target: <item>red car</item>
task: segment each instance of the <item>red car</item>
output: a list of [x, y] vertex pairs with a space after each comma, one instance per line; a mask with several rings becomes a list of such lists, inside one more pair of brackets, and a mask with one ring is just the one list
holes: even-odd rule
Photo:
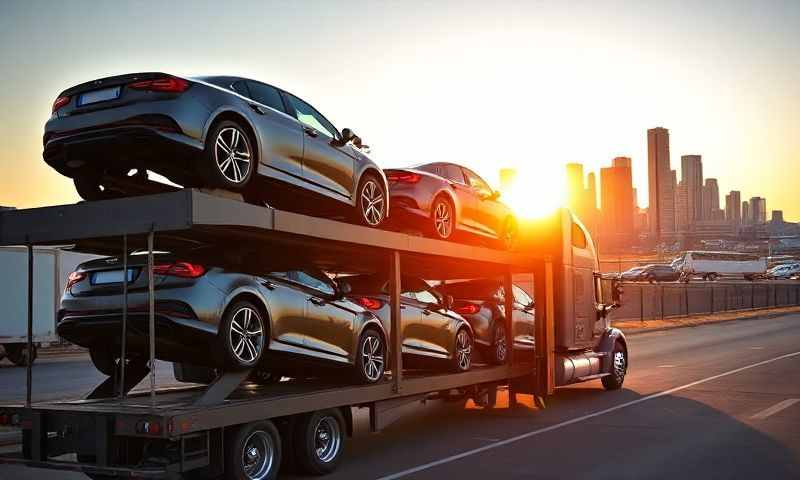
[[389, 185], [391, 220], [394, 225], [402, 229], [413, 229], [439, 239], [450, 239], [457, 231], [499, 241], [504, 248], [511, 248], [517, 233], [517, 223], [510, 208], [498, 200], [500, 193], [492, 189], [485, 180], [468, 168], [450, 163], [437, 162], [404, 169], [384, 169]]

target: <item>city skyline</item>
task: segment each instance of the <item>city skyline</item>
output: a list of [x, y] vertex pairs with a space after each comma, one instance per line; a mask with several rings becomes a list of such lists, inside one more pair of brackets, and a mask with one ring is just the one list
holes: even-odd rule
[[[720, 191], [740, 190], [744, 199], [763, 195], [790, 220], [800, 220], [800, 207], [795, 185], [800, 184], [798, 118], [800, 67], [787, 59], [800, 58], [800, 4], [793, 2], [765, 5], [734, 1], [724, 4], [612, 2], [599, 11], [591, 5], [498, 2], [488, 5], [477, 2], [460, 3], [458, 18], [449, 3], [424, 4], [424, 8], [365, 2], [345, 9], [322, 1], [293, 4], [242, 2], [232, 9], [203, 8], [203, 2], [122, 3], [106, 9], [84, 0], [63, 4], [32, 2], [4, 2], [0, 16], [0, 59], [6, 87], [0, 94], [5, 113], [0, 119], [7, 141], [0, 153], [0, 204], [29, 207], [77, 201], [71, 182], [48, 168], [41, 158], [41, 131], [57, 93], [84, 81], [119, 73], [159, 70], [179, 74], [239, 74], [273, 83], [296, 93], [327, 114], [337, 127], [352, 127], [372, 148], [373, 159], [385, 168], [442, 160], [466, 164], [497, 185], [499, 167], [517, 168], [528, 189], [520, 203], [560, 196], [550, 186], [563, 184], [563, 165], [579, 160], [594, 172], [618, 155], [630, 156], [640, 206], [648, 205], [645, 129], [658, 124], [670, 127], [673, 156], [702, 153], [706, 169], [718, 178]], [[268, 17], [270, 22], [238, 28], [235, 35], [226, 35], [240, 17]], [[51, 39], [78, 22], [93, 25], [61, 36], [57, 48]], [[476, 102], [477, 91], [493, 92], [493, 102]], [[341, 22], [354, 24], [342, 34]]]

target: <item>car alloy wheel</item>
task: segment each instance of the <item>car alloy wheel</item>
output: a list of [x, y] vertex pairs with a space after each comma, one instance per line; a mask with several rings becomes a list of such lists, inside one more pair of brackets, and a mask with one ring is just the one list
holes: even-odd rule
[[272, 470], [275, 462], [275, 447], [272, 436], [266, 432], [261, 430], [256, 430], [247, 437], [241, 456], [241, 463], [242, 471], [248, 479], [257, 480], [265, 479]]
[[367, 331], [361, 344], [361, 349], [360, 353], [361, 359], [361, 367], [364, 380], [370, 383], [376, 382], [382, 378], [384, 370], [385, 359], [383, 342], [380, 336], [372, 331]]
[[255, 363], [260, 356], [264, 342], [263, 329], [261, 323], [259, 314], [251, 306], [241, 306], [232, 316], [229, 326], [229, 340], [232, 354], [240, 365], [251, 365]]
[[453, 214], [451, 204], [443, 199], [438, 199], [434, 205], [433, 218], [435, 231], [438, 237], [445, 240], [451, 236], [453, 229]]
[[362, 219], [369, 226], [378, 226], [383, 220], [385, 216], [385, 198], [384, 191], [375, 179], [370, 176], [363, 183], [360, 192], [360, 196], [359, 200]]
[[495, 329], [494, 348], [494, 359], [495, 363], [501, 364], [506, 361], [507, 350], [506, 331], [504, 326], [498, 324]]
[[456, 371], [463, 372], [468, 371], [471, 365], [472, 341], [470, 334], [464, 327], [458, 331], [456, 338], [456, 347], [454, 355], [455, 357], [455, 367]]
[[316, 456], [320, 462], [326, 463], [330, 462], [338, 456], [341, 445], [342, 438], [339, 423], [333, 416], [327, 415], [322, 418], [317, 422], [314, 435]]
[[222, 129], [218, 132], [214, 147], [214, 158], [219, 171], [225, 179], [234, 184], [243, 184], [248, 178], [251, 167], [251, 149], [247, 135], [239, 129], [235, 127], [227, 127]]

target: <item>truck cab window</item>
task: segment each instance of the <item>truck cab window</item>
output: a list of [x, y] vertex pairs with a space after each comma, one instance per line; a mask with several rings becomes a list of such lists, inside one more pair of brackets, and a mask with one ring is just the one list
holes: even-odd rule
[[577, 248], [586, 249], [588, 244], [587, 240], [582, 228], [578, 224], [573, 222], [572, 225], [572, 234], [571, 232], [572, 245]]

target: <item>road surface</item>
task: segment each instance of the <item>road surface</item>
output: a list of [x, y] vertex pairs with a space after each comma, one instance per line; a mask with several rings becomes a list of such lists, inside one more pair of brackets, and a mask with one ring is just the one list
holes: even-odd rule
[[[544, 410], [531, 409], [529, 397], [521, 396], [522, 407], [485, 410], [454, 404], [431, 403], [412, 407], [417, 411], [380, 433], [369, 434], [365, 415], [359, 415], [356, 436], [349, 444], [346, 457], [331, 479], [428, 479], [591, 478], [595, 479], [684, 478], [800, 478], [800, 315], [794, 314], [772, 319], [739, 321], [630, 336], [631, 367], [623, 391], [605, 392], [597, 381], [560, 389]], [[38, 365], [34, 371], [53, 369], [51, 389], [64, 392], [77, 378], [59, 378], [57, 372], [89, 371], [87, 364], [61, 362]], [[41, 479], [41, 472], [0, 465], [0, 479]], [[0, 369], [1, 395], [9, 395], [10, 369]], [[77, 479], [83, 477], [73, 473], [47, 472], [47, 479]]]

